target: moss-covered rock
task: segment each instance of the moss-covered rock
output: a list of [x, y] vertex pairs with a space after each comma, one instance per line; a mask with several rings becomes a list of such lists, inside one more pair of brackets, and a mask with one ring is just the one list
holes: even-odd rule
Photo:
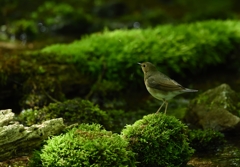
[[189, 143], [190, 141], [190, 146], [195, 149], [196, 152], [205, 152], [205, 153], [209, 151], [213, 151], [220, 147], [222, 145], [226, 142], [222, 133], [209, 129], [205, 130], [201, 130], [199, 129], [197, 130], [190, 130], [188, 133]]
[[76, 123], [98, 123], [102, 125], [106, 128], [108, 129], [112, 127], [112, 122], [110, 117], [106, 112], [99, 109], [100, 108], [87, 100], [75, 99], [71, 100], [68, 100], [64, 102], [51, 103], [51, 104], [38, 110], [31, 109], [23, 111], [18, 117], [19, 121], [20, 121], [25, 124], [30, 125], [54, 118], [63, 118], [66, 125], [67, 124], [68, 125]]
[[186, 121], [198, 127], [200, 127], [204, 129], [212, 129], [218, 131], [230, 131], [235, 130], [236, 132], [239, 131], [240, 123], [240, 115], [239, 113], [240, 109], [238, 104], [240, 99], [239, 98], [236, 92], [235, 92], [231, 89], [229, 85], [225, 84], [223, 84], [219, 86], [209, 90], [201, 94], [190, 102], [189, 108], [185, 116]]
[[127, 166], [131, 167], [135, 166], [134, 153], [128, 149], [128, 142], [124, 140], [121, 136], [117, 134], [113, 134], [110, 132], [102, 129], [100, 125], [94, 124], [90, 125], [86, 124], [81, 124], [78, 128], [74, 128], [68, 132], [66, 134], [54, 137], [48, 140], [46, 144], [41, 151], [34, 155], [35, 163], [32, 160], [31, 165], [34, 166], [41, 164], [45, 167], [50, 166], [55, 167], [78, 166], [110, 166], [123, 167]]
[[187, 134], [187, 127], [182, 123], [174, 117], [168, 116], [164, 114], [158, 113], [160, 114], [153, 114], [145, 116], [140, 120], [136, 121], [133, 125], [127, 125], [125, 129], [123, 129], [122, 134], [125, 139], [129, 141], [129, 145], [133, 151], [137, 153], [137, 161], [139, 162], [138, 166], [159, 166], [166, 167], [164, 166], [172, 167], [185, 165], [190, 158], [194, 151], [189, 145]]

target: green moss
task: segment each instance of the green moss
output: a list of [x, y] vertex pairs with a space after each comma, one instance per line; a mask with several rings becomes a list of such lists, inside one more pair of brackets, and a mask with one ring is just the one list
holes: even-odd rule
[[[70, 44], [57, 44], [44, 48], [41, 52], [44, 54], [55, 54], [59, 57], [64, 57], [67, 62], [75, 64], [78, 69], [88, 77], [98, 78], [100, 75], [103, 82], [104, 81], [118, 83], [118, 86], [115, 86], [115, 91], [132, 88], [142, 80], [135, 79], [143, 77], [140, 69], [136, 64], [137, 62], [150, 61], [159, 66], [161, 71], [166, 71], [165, 67], [169, 67], [168, 72], [172, 72], [184, 75], [184, 70], [193, 73], [210, 65], [214, 65], [224, 63], [229, 55], [236, 49], [236, 45], [240, 43], [240, 23], [237, 21], [227, 21], [211, 21], [199, 22], [188, 24], [183, 24], [176, 26], [169, 25], [159, 26], [155, 28], [132, 30], [118, 30], [110, 32], [108, 31], [101, 33], [92, 34]], [[107, 83], [104, 91], [108, 89]], [[132, 74], [134, 74], [134, 79], [132, 78]]]
[[34, 110], [30, 109], [23, 112], [18, 117], [21, 122], [25, 124], [30, 125], [34, 124], [47, 120], [60, 117], [63, 118], [65, 123], [69, 125], [75, 123], [98, 123], [102, 125], [106, 128], [108, 129], [112, 127], [112, 124], [111, 119], [108, 114], [104, 111], [100, 110], [99, 108], [89, 101], [85, 100], [78, 99], [74, 99], [72, 100], [68, 100], [64, 102], [52, 103], [46, 107], [42, 107], [44, 108], [38, 110]]
[[[134, 63], [148, 59], [155, 60], [158, 64], [169, 58], [173, 59], [167, 64], [172, 64], [175, 71], [179, 71], [181, 66], [185, 67], [191, 65], [195, 66], [198, 64], [201, 68], [204, 64], [217, 63], [224, 61], [225, 54], [234, 49], [233, 42], [239, 42], [240, 34], [239, 28], [240, 24], [238, 21], [206, 21], [204, 22], [200, 22], [189, 24], [183, 24], [176, 26], [167, 25], [141, 30], [117, 30], [111, 32], [107, 31], [100, 33], [93, 34], [70, 44], [58, 44], [47, 47], [42, 50], [43, 53], [55, 53], [59, 55], [70, 56], [69, 61], [77, 62], [89, 66], [89, 72], [95, 72], [100, 69], [103, 64], [107, 70], [107, 74], [114, 71], [114, 69], [121, 67], [125, 70], [129, 66], [133, 66]], [[189, 64], [177, 64], [178, 61], [185, 62]], [[93, 64], [94, 60], [99, 60]], [[202, 53], [209, 53], [206, 55]]]
[[209, 130], [190, 130], [188, 134], [189, 139], [190, 143], [190, 146], [196, 150], [198, 152], [204, 152], [213, 151], [217, 149], [219, 147], [224, 143], [226, 142], [222, 133], [213, 130], [207, 129]]
[[66, 134], [54, 137], [48, 140], [39, 154], [40, 154], [41, 161], [43, 166], [61, 167], [80, 166], [110, 166], [123, 167], [128, 166], [130, 167], [135, 166], [134, 153], [128, 149], [128, 142], [118, 135], [102, 129], [100, 125], [94, 124], [90, 125], [86, 124], [81, 124], [78, 128], [74, 128], [68, 132]]
[[136, 121], [133, 125], [128, 125], [122, 132], [123, 137], [130, 142], [130, 146], [134, 152], [138, 153], [137, 156], [137, 161], [140, 162], [138, 166], [164, 166], [173, 167], [178, 166], [185, 165], [193, 153], [193, 149], [189, 145], [187, 135], [187, 127], [174, 117], [168, 116], [164, 114], [158, 113], [160, 114], [153, 114], [145, 116], [140, 120]]
[[[90, 99], [94, 99], [97, 103], [118, 97], [122, 98], [144, 89], [143, 78], [142, 71], [136, 62], [151, 61], [164, 73], [172, 73], [180, 75], [183, 78], [190, 75], [196, 74], [196, 75], [212, 66], [226, 63], [226, 67], [237, 70], [239, 66], [238, 55], [228, 56], [239, 53], [237, 47], [240, 42], [240, 23], [234, 20], [220, 21], [208, 21], [177, 25], [178, 26], [166, 25], [145, 29], [106, 31], [93, 34], [69, 44], [57, 44], [44, 48], [40, 52], [6, 57], [0, 63], [1, 68], [0, 75], [1, 85], [4, 85], [2, 89], [10, 91], [13, 97], [21, 97], [21, 108], [31, 108], [38, 106], [48, 105], [54, 99], [59, 101], [63, 101], [65, 97], [82, 97]], [[16, 83], [20, 83], [17, 89], [20, 95], [16, 96], [13, 91], [16, 86]], [[229, 66], [229, 61], [234, 62], [233, 65]]]

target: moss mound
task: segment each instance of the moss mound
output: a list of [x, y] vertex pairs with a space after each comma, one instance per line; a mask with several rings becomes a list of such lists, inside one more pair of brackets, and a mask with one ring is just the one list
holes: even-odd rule
[[98, 106], [96, 106], [91, 102], [87, 100], [75, 99], [71, 100], [68, 100], [64, 102], [62, 102], [52, 103], [47, 106], [42, 108], [43, 109], [35, 110], [30, 109], [21, 113], [18, 118], [22, 123], [29, 125], [35, 124], [43, 121], [55, 118], [62, 118], [64, 119], [64, 123], [68, 125], [76, 123], [98, 123], [102, 125], [106, 128], [108, 129], [112, 127], [112, 123], [111, 119], [108, 114], [104, 111], [100, 110]]
[[226, 142], [224, 138], [224, 135], [221, 133], [210, 129], [206, 130], [201, 130], [197, 129], [199, 130], [190, 130], [188, 136], [190, 142], [190, 146], [196, 150], [198, 152], [214, 151], [215, 150], [220, 146], [224, 144]]
[[128, 140], [133, 151], [137, 153], [137, 157], [136, 159], [140, 162], [138, 166], [154, 166], [173, 167], [185, 165], [190, 158], [193, 153], [193, 149], [189, 145], [187, 134], [187, 127], [178, 120], [176, 118], [159, 113], [160, 114], [151, 114], [143, 117], [143, 119], [136, 121], [133, 125], [129, 125], [122, 131], [122, 135]]
[[[48, 140], [46, 146], [45, 144], [43, 148], [40, 153], [39, 152], [41, 161], [43, 167], [51, 166], [53, 167], [88, 166], [116, 166], [123, 167], [127, 166], [131, 167], [135, 166], [134, 153], [128, 149], [128, 142], [124, 140], [121, 136], [102, 129], [100, 125], [96, 124], [88, 125], [90, 124], [81, 124], [78, 128], [74, 128], [68, 132], [66, 134], [54, 137]], [[35, 159], [39, 156], [34, 155]], [[35, 162], [39, 164], [38, 160]], [[32, 163], [33, 166], [36, 165]]]

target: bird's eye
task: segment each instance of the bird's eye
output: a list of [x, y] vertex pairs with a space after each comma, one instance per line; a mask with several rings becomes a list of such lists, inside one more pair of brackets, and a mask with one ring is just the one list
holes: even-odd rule
[[142, 66], [145, 67], [145, 65]]

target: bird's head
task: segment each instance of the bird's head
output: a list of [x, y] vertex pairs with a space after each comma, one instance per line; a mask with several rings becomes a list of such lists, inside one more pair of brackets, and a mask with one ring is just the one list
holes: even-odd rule
[[150, 71], [157, 71], [157, 69], [152, 63], [148, 62], [143, 62], [145, 63], [138, 63], [141, 67], [143, 72], [146, 73]]

